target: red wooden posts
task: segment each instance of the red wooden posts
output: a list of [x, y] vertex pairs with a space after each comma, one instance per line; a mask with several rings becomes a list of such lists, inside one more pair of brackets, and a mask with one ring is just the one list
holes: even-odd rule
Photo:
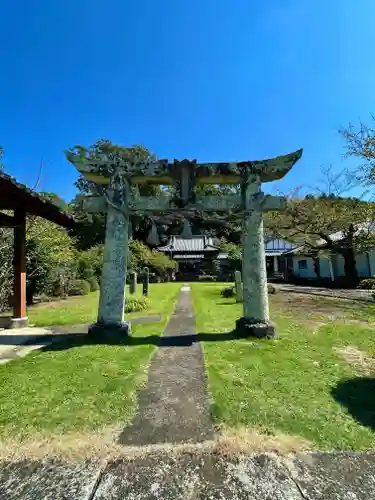
[[21, 327], [27, 325], [26, 294], [26, 212], [22, 209], [16, 209], [14, 212], [14, 217], [17, 224], [14, 230], [14, 270], [15, 274], [14, 279], [14, 305], [12, 323], [12, 327]]

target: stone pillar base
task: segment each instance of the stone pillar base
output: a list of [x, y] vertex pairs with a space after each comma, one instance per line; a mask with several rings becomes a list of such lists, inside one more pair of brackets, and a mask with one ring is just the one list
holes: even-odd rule
[[250, 318], [242, 317], [236, 321], [236, 326], [235, 330], [238, 337], [241, 338], [253, 337], [260, 338], [275, 338], [276, 336], [275, 326], [271, 323], [263, 323], [255, 322]]
[[14, 317], [10, 317], [9, 319], [8, 326], [5, 328], [14, 329], [23, 328], [28, 327], [29, 322], [28, 321], [28, 317], [24, 317], [18, 318]]
[[116, 339], [120, 339], [126, 337], [130, 334], [131, 324], [125, 322], [121, 324], [114, 324], [96, 323], [89, 326], [88, 330], [88, 334], [99, 339], [97, 340], [103, 339], [102, 340], [111, 338]]

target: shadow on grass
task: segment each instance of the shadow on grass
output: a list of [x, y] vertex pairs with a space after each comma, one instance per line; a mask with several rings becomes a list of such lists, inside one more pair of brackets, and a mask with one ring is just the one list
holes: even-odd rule
[[154, 335], [142, 337], [113, 335], [102, 337], [78, 334], [64, 336], [64, 338], [58, 338], [52, 343], [43, 347], [40, 351], [56, 351], [65, 350], [82, 346], [104, 345], [123, 346], [130, 346], [153, 345], [159, 347], [182, 347], [189, 346], [197, 342], [218, 342], [235, 340], [239, 338], [234, 331], [222, 333], [203, 333], [172, 336], [160, 336]]
[[375, 378], [361, 377], [342, 381], [338, 383], [336, 387], [332, 390], [332, 394], [335, 399], [348, 410], [353, 417], [361, 424], [374, 430], [375, 430]]

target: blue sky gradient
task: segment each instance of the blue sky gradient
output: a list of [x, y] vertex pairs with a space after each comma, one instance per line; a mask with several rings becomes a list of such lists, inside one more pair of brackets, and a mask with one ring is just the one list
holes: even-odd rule
[[44, 165], [40, 189], [55, 191], [68, 201], [74, 194], [75, 169], [66, 160], [63, 151], [76, 144], [88, 145], [102, 137], [124, 145], [143, 144], [161, 158], [195, 158], [199, 161], [230, 161], [265, 158], [304, 148], [304, 158], [285, 179], [270, 188], [285, 191], [299, 185], [314, 185], [320, 176], [319, 167], [332, 163], [338, 171], [345, 165], [343, 142], [336, 130], [350, 121], [367, 120], [375, 109], [375, 66], [372, 61], [374, 42], [375, 11], [373, 0], [267, 0], [175, 0], [99, 1], [67, 0], [63, 2], [19, 0], [1, 3], [0, 59], [1, 63], [0, 95], [0, 144], [4, 146], [6, 170], [24, 183], [34, 184], [41, 159]]

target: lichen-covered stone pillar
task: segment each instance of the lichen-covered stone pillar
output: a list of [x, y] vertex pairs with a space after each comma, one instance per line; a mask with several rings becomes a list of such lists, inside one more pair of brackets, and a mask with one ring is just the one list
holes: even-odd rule
[[244, 198], [245, 211], [243, 221], [243, 245], [242, 268], [243, 292], [243, 317], [238, 320], [236, 324], [237, 331], [240, 336], [273, 337], [275, 333], [275, 327], [270, 323], [269, 315], [266, 262], [264, 243], [262, 203], [264, 196], [260, 189], [260, 181], [255, 178], [252, 182], [248, 182], [244, 187]]
[[97, 323], [90, 327], [89, 332], [105, 334], [111, 332], [123, 333], [128, 334], [129, 326], [124, 320], [125, 295], [127, 267], [128, 243], [129, 217], [126, 212], [126, 189], [108, 189], [107, 194], [108, 207], [107, 212], [106, 231], [102, 271], [98, 317]]

